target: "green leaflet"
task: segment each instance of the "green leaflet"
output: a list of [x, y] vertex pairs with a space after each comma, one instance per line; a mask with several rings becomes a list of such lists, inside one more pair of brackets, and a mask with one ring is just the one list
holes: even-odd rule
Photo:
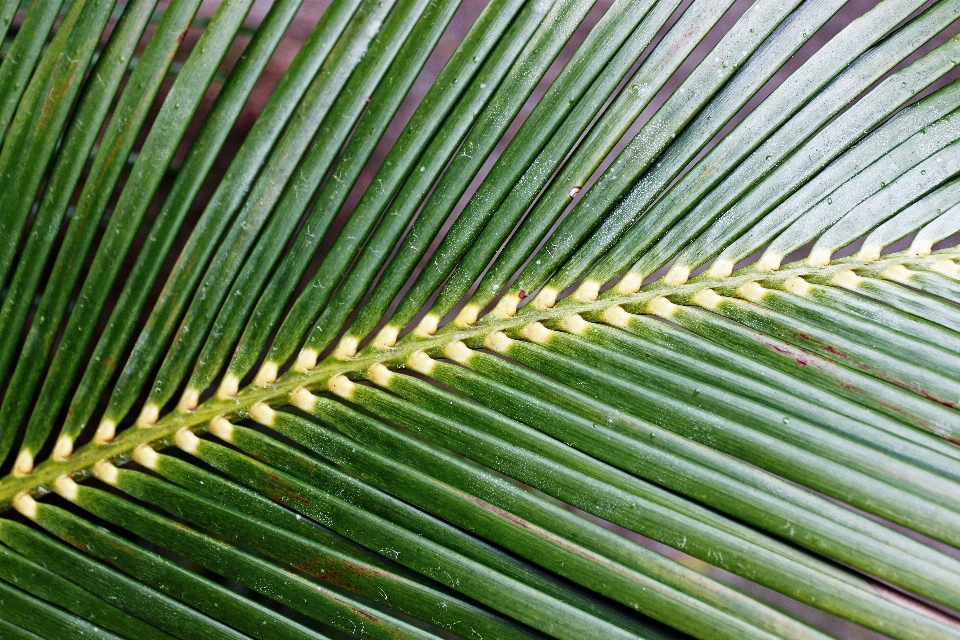
[[477, 637], [516, 638], [851, 638], [873, 633], [898, 640], [960, 637], [960, 298], [960, 153], [957, 2], [883, 0], [868, 9], [836, 0], [717, 2], [550, 0], [335, 0], [330, 3], [171, 0], [158, 11], [151, 0], [2, 3], [0, 57], [0, 370], [0, 637], [170, 638]]

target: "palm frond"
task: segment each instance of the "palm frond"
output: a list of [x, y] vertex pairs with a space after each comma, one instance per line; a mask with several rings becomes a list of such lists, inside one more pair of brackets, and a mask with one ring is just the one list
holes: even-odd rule
[[491, 0], [483, 6], [452, 0], [333, 0], [322, 10], [304, 0], [275, 0], [259, 15], [252, 0], [222, 0], [208, 17], [197, 0], [7, 1], [0, 6], [0, 397], [0, 631], [3, 638], [320, 638], [324, 637], [673, 638], [960, 638], [960, 85], [960, 2], [885, 0], [862, 12], [840, 0], [611, 0]]

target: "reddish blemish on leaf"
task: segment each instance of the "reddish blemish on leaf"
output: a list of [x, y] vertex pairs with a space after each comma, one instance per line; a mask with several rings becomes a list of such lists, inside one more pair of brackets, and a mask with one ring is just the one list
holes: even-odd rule
[[368, 613], [358, 609], [354, 609], [355, 612], [360, 615], [372, 621], [373, 622], [378, 622], [378, 619], [372, 615]]
[[521, 289], [518, 293], [518, 297], [522, 300], [526, 298], [527, 296], [527, 294], [525, 290]]
[[957, 408], [955, 404], [951, 402], [939, 399], [928, 392], [922, 389], [916, 389], [924, 398], [942, 405], [951, 409]]

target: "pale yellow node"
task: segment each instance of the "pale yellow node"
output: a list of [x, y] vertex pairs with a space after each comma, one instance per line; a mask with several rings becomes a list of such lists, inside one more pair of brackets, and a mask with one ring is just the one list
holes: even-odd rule
[[348, 399], [352, 396], [354, 390], [355, 384], [342, 374], [338, 374], [330, 379], [327, 385], [329, 390], [336, 395]]
[[933, 242], [930, 240], [922, 240], [916, 239], [908, 250], [911, 254], [919, 257], [923, 257], [932, 253]]
[[200, 440], [190, 429], [185, 427], [176, 432], [174, 439], [177, 446], [188, 453], [195, 453], [198, 449]]
[[[223, 416], [218, 416], [211, 420], [208, 426], [210, 432], [217, 437], [228, 442], [232, 439], [234, 428], [232, 424]], [[253, 414], [253, 407], [251, 407], [251, 417]], [[270, 425], [265, 423], [261, 423], [269, 427]], [[254, 405], [255, 408], [261, 402]]]
[[99, 425], [92, 440], [97, 444], [105, 444], [113, 440], [116, 434], [116, 424], [113, 420], [105, 419]]
[[435, 361], [427, 354], [423, 351], [417, 351], [410, 355], [406, 361], [406, 365], [415, 371], [426, 374], [430, 374], [435, 366]]
[[857, 259], [864, 262], [873, 262], [879, 259], [880, 257], [882, 247], [878, 245], [863, 245], [857, 255]]
[[368, 369], [367, 374], [370, 381], [379, 386], [388, 386], [394, 374], [384, 365], [381, 363], [376, 363]]
[[399, 335], [399, 330], [396, 328], [389, 325], [383, 327], [374, 340], [374, 346], [379, 349], [391, 349], [396, 345]]
[[32, 453], [28, 451], [21, 451], [18, 455], [15, 462], [14, 467], [12, 472], [14, 476], [20, 477], [28, 475], [33, 471], [34, 466]]
[[581, 302], [590, 302], [595, 301], [598, 297], [601, 283], [593, 280], [585, 280], [578, 288], [574, 294], [574, 299]]
[[684, 265], [673, 265], [664, 278], [665, 283], [671, 286], [679, 286], [687, 283], [690, 275], [690, 268]]
[[474, 326], [478, 320], [481, 309], [478, 305], [468, 304], [461, 309], [453, 322], [459, 326]]
[[356, 357], [358, 347], [359, 343], [357, 339], [351, 336], [344, 336], [334, 351], [334, 357], [339, 360], [347, 360]]
[[643, 283], [643, 276], [637, 273], [629, 272], [623, 276], [617, 285], [617, 291], [622, 294], [629, 295], [639, 292]]
[[757, 270], [764, 272], [770, 272], [779, 270], [782, 262], [783, 256], [773, 254], [765, 253], [756, 264]]
[[801, 277], [793, 277], [784, 282], [783, 286], [786, 291], [792, 294], [800, 296], [807, 296], [813, 288], [811, 284]]
[[319, 354], [315, 349], [302, 349], [299, 354], [294, 369], [299, 372], [307, 372], [311, 371], [316, 367]]
[[[460, 363], [467, 363], [472, 357], [474, 352], [461, 341], [456, 341], [447, 345], [444, 350], [444, 354], [453, 361]], [[431, 359], [431, 364], [430, 369], [433, 369], [433, 360]], [[429, 371], [425, 371], [424, 373], [429, 373]], [[421, 354], [425, 355], [421, 350]]]
[[253, 382], [254, 386], [263, 387], [271, 385], [276, 381], [278, 374], [278, 365], [274, 362], [266, 360], [259, 370]]
[[503, 353], [509, 350], [513, 344], [513, 340], [501, 332], [497, 331], [488, 335], [484, 342], [484, 345], [491, 350]]
[[416, 334], [422, 337], [429, 337], [435, 335], [439, 327], [440, 317], [434, 314], [429, 313], [422, 318], [415, 330]]
[[263, 402], [258, 402], [250, 407], [250, 417], [257, 422], [266, 426], [272, 426], [275, 419], [275, 411], [267, 404]]
[[232, 374], [227, 374], [223, 379], [217, 391], [217, 396], [222, 399], [229, 399], [234, 398], [238, 394], [240, 379], [236, 376]]
[[902, 282], [909, 280], [913, 276], [913, 272], [908, 269], [902, 264], [896, 264], [883, 271], [881, 275], [886, 279]]
[[521, 300], [520, 297], [514, 294], [508, 294], [500, 300], [492, 312], [494, 316], [501, 318], [513, 317], [516, 313]]
[[930, 267], [931, 271], [933, 271], [952, 278], [957, 278], [960, 274], [960, 266], [951, 260], [945, 258], [940, 260], [939, 260]]
[[56, 442], [51, 456], [54, 460], [63, 461], [69, 458], [73, 451], [73, 439], [65, 435], [61, 435]]
[[850, 269], [846, 270], [843, 270], [834, 275], [831, 281], [835, 285], [850, 289], [854, 289], [859, 286], [863, 278]]
[[192, 388], [187, 388], [184, 392], [177, 406], [178, 411], [183, 412], [191, 412], [196, 409], [199, 403], [199, 397], [200, 393], [199, 390]]
[[159, 456], [155, 450], [150, 446], [146, 444], [141, 444], [134, 449], [133, 454], [134, 459], [142, 466], [150, 469], [154, 469], [157, 467], [159, 460]]
[[36, 518], [37, 512], [37, 504], [33, 497], [28, 492], [21, 492], [16, 495], [13, 500], [13, 505], [16, 510], [23, 515], [31, 520]]
[[769, 291], [757, 282], [749, 282], [738, 288], [737, 295], [752, 302], [758, 302], [766, 296]]
[[567, 332], [576, 335], [583, 335], [589, 328], [589, 323], [578, 314], [574, 313], [566, 316], [561, 320], [560, 326]]
[[521, 332], [524, 337], [533, 342], [538, 343], [542, 343], [547, 341], [550, 339], [552, 332], [539, 322], [534, 322], [524, 326]]
[[810, 266], [825, 266], [829, 264], [832, 256], [832, 252], [826, 249], [816, 249], [811, 252], [806, 261]]
[[559, 292], [555, 289], [551, 287], [543, 287], [534, 300], [533, 304], [538, 308], [545, 309], [552, 308], [555, 306]]
[[301, 387], [292, 392], [290, 397], [291, 403], [298, 408], [308, 413], [313, 411], [316, 406], [317, 400], [317, 396], [309, 392], [306, 388]]
[[[53, 486], [55, 492], [67, 500], [74, 501], [77, 499], [79, 491], [77, 483], [67, 475], [61, 475], [54, 481]], [[95, 467], [94, 473], [98, 475]]]
[[650, 314], [665, 318], [671, 317], [676, 311], [677, 305], [665, 297], [659, 296], [649, 302], [646, 308], [647, 312]]
[[711, 289], [707, 288], [699, 291], [692, 297], [692, 301], [699, 306], [711, 310], [716, 308], [722, 300], [721, 296]]
[[118, 468], [108, 460], [101, 460], [96, 463], [93, 468], [95, 474], [97, 478], [106, 483], [111, 485], [116, 484], [118, 477]]
[[581, 188], [580, 186], [575, 186], [569, 191], [568, 196], [571, 198], [573, 198], [580, 192]]
[[720, 279], [727, 278], [732, 274], [735, 263], [728, 259], [722, 259], [718, 258], [711, 265], [706, 274], [709, 278]]
[[139, 415], [137, 423], [142, 427], [149, 427], [154, 425], [158, 422], [159, 418], [160, 407], [156, 404], [149, 401], [142, 409]]
[[615, 305], [605, 310], [601, 316], [601, 319], [606, 323], [613, 326], [621, 327], [625, 327], [631, 322], [631, 315], [621, 307]]

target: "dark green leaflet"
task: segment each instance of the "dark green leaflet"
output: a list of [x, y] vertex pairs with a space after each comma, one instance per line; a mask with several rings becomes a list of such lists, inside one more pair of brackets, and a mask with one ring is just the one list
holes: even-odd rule
[[317, 12], [313, 3], [173, 0], [156, 11], [153, 0], [2, 3], [0, 10], [0, 176], [0, 231], [0, 468], [0, 634], [5, 637], [310, 638], [326, 637], [804, 638], [873, 633], [904, 640], [960, 637], [950, 618], [960, 605], [960, 427], [960, 187], [957, 119], [960, 6], [953, 0], [883, 0], [868, 8], [832, 0], [721, 2], [550, 0], [334, 0]]

